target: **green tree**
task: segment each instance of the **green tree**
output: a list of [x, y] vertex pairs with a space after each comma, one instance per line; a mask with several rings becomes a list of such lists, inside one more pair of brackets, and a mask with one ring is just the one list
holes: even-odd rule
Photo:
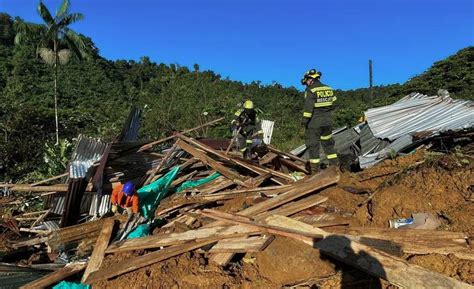
[[54, 99], [55, 117], [56, 139], [56, 144], [59, 144], [58, 96], [58, 65], [68, 63], [72, 55], [77, 56], [80, 60], [88, 55], [89, 46], [86, 38], [70, 29], [69, 26], [85, 17], [80, 13], [69, 13], [70, 4], [69, 0], [64, 0], [54, 16], [54, 18], [42, 1], [38, 4], [37, 9], [39, 16], [43, 19], [44, 24], [32, 24], [24, 22], [18, 23], [16, 27], [17, 33], [15, 39], [15, 43], [20, 43], [24, 37], [31, 37], [33, 31], [40, 32], [40, 41], [37, 48], [37, 53], [45, 63], [54, 67]]

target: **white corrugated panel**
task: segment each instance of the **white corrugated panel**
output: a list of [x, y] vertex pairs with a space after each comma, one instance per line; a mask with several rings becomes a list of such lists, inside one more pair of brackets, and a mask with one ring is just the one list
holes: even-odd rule
[[266, 120], [262, 120], [261, 125], [262, 125], [263, 135], [263, 140], [265, 144], [269, 145], [271, 142], [272, 135], [274, 126], [274, 121]]
[[474, 102], [462, 100], [454, 100], [447, 96], [428, 96], [415, 93], [407, 96], [392, 105], [370, 109], [365, 114], [368, 120], [368, 124], [373, 133], [377, 138], [386, 139], [392, 141], [404, 135], [424, 131], [431, 131], [434, 135], [438, 132], [468, 128], [474, 126]]

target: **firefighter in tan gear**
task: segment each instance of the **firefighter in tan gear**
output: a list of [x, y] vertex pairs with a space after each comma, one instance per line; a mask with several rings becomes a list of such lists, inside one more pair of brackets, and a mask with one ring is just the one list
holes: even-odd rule
[[305, 143], [309, 153], [311, 172], [313, 175], [320, 169], [320, 145], [322, 145], [330, 165], [338, 166], [338, 160], [335, 148], [335, 144], [332, 135], [332, 119], [333, 103], [337, 100], [332, 88], [320, 82], [320, 78], [322, 73], [312, 68], [304, 74], [301, 83], [306, 86], [305, 93], [305, 100], [302, 124], [305, 129]]
[[252, 151], [259, 147], [263, 145], [263, 131], [261, 127], [261, 123], [257, 115], [257, 112], [252, 101], [250, 100], [246, 100], [243, 105], [243, 107], [235, 112], [233, 120], [231, 124], [231, 129], [237, 137], [238, 148], [242, 153], [245, 159], [252, 159]]

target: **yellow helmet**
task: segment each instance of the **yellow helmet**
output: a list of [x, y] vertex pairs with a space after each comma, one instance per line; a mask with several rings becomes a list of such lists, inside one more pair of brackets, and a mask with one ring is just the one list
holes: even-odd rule
[[244, 103], [243, 107], [246, 109], [254, 109], [254, 105], [252, 101], [250, 100], [246, 100]]
[[311, 69], [306, 72], [301, 80], [301, 83], [304, 85], [309, 78], [316, 79], [320, 77], [323, 74], [315, 69]]

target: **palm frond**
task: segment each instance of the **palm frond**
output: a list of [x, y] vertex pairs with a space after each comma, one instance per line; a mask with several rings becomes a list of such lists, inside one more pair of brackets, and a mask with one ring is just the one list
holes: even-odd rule
[[60, 64], [63, 65], [67, 64], [69, 61], [72, 55], [72, 54], [71, 50], [67, 49], [61, 49], [58, 53], [58, 59]]
[[70, 4], [69, 0], [64, 0], [61, 5], [59, 9], [56, 14], [56, 16], [59, 20], [60, 19], [67, 15], [69, 11]]
[[54, 24], [54, 19], [48, 9], [41, 0], [37, 7], [38, 14], [39, 14], [47, 25], [50, 26]]
[[49, 65], [53, 65], [55, 62], [55, 54], [53, 50], [49, 48], [43, 47], [42, 48], [38, 48], [37, 52], [41, 58], [45, 63]]
[[87, 48], [83, 37], [73, 31], [69, 29], [66, 29], [66, 32], [63, 39], [66, 43], [69, 48], [75, 56], [76, 56], [80, 59], [87, 56]]
[[76, 22], [84, 19], [84, 15], [81, 13], [73, 13], [66, 15], [58, 22], [58, 26], [61, 27], [66, 27]]

